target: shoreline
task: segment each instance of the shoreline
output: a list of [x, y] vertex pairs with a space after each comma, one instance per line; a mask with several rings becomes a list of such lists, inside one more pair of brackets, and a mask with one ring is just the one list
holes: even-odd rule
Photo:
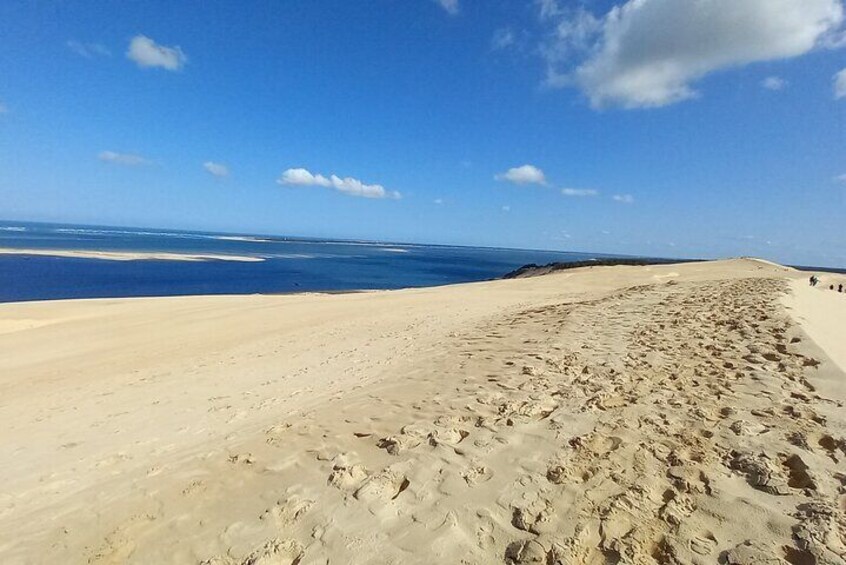
[[[233, 293], [196, 293], [174, 294], [124, 295], [103, 296], [42, 298], [28, 300], [0, 301], [0, 305], [7, 304], [22, 304], [48, 302], [115, 300], [184, 299], [199, 297], [214, 297], [281, 296], [311, 296], [380, 293], [456, 287], [498, 281], [531, 278], [565, 273], [572, 270], [593, 269], [616, 267], [643, 267], [684, 265], [700, 263], [704, 264], [738, 260], [755, 262], [787, 272], [791, 271], [822, 275], [827, 284], [840, 275], [840, 271], [812, 270], [797, 267], [781, 265], [767, 260], [749, 257], [715, 260], [625, 259], [600, 260], [596, 262], [586, 261], [578, 261], [571, 263], [556, 263], [545, 265], [525, 265], [499, 277], [471, 281], [423, 286], [414, 286], [394, 288], [318, 290], [296, 290], [275, 292]], [[665, 279], [673, 279], [677, 274], [670, 272], [659, 277]], [[0, 256], [4, 250], [0, 248]], [[846, 285], [846, 276], [843, 281]]]
[[[625, 261], [599, 264], [585, 264], [581, 261], [575, 262], [571, 268], [569, 263], [555, 263], [565, 266], [543, 272], [517, 276], [508, 276], [531, 266], [524, 266], [498, 277], [461, 282], [455, 282], [422, 286], [412, 286], [393, 288], [318, 290], [299, 290], [272, 292], [236, 293], [196, 293], [174, 294], [126, 295], [107, 296], [42, 298], [28, 300], [6, 301], [0, 301], [0, 305], [7, 304], [19, 304], [49, 302], [115, 300], [178, 299], [188, 299], [198, 297], [210, 297], [283, 296], [363, 294], [397, 292], [455, 287], [460, 287], [477, 284], [550, 275], [573, 269], [586, 269], [614, 267], [657, 266], [668, 266], [709, 261], [701, 260], [686, 261], [682, 260], [662, 260], [658, 262], [638, 263], [630, 263]], [[671, 278], [676, 275], [672, 274], [662, 276]], [[775, 263], [764, 262], [774, 266]], [[749, 259], [753, 261], [761, 261], [757, 259]]]

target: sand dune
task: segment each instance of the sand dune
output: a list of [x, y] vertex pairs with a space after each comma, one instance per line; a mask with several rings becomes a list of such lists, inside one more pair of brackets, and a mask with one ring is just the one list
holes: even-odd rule
[[216, 564], [421, 563], [842, 563], [846, 557], [846, 424], [843, 352], [846, 296], [806, 285], [806, 274], [751, 259], [669, 266], [585, 268], [542, 277], [428, 289], [341, 295], [210, 297], [73, 301], [0, 305], [0, 484], [0, 560], [4, 563], [198, 563]]

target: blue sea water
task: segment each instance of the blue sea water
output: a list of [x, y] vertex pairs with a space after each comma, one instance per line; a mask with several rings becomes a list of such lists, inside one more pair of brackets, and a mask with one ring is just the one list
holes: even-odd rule
[[251, 256], [264, 258], [261, 262], [143, 260], [123, 261], [26, 255], [0, 255], [0, 302], [74, 298], [302, 292], [307, 291], [339, 291], [433, 286], [498, 278], [509, 271], [528, 263], [542, 264], [557, 261], [577, 261], [609, 256], [594, 254], [351, 241], [338, 241], [272, 236], [257, 236], [162, 230], [11, 222], [0, 222], [0, 248], [178, 253]]

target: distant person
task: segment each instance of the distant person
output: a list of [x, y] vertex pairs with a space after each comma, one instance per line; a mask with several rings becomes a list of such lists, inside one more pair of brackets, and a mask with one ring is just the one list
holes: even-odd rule
[[816, 286], [818, 283], [819, 282], [817, 277], [815, 276], [817, 275], [812, 275], [809, 280], [810, 282], [810, 286]]
[[834, 286], [832, 283], [830, 286], [830, 290], [834, 290]]
[[842, 283], [838, 285], [838, 292], [841, 293], [843, 292], [843, 285]]

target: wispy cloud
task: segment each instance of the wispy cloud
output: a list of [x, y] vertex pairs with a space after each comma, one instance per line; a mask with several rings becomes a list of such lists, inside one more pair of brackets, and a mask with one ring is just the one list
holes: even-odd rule
[[146, 165], [152, 163], [148, 159], [136, 154], [124, 153], [120, 153], [112, 151], [103, 151], [98, 154], [98, 159], [105, 162], [125, 166], [137, 166]]
[[596, 190], [592, 189], [562, 188], [561, 192], [564, 196], [577, 197], [591, 197], [596, 196], [600, 193]]
[[498, 51], [506, 49], [515, 45], [516, 41], [516, 37], [514, 31], [509, 28], [502, 28], [495, 31], [491, 40], [491, 50]]
[[846, 173], [839, 175], [834, 178], [835, 181], [843, 183], [846, 183]]
[[509, 168], [506, 172], [495, 175], [495, 180], [500, 181], [505, 181], [517, 184], [535, 184], [546, 185], [546, 177], [542, 170], [530, 164]]
[[225, 177], [229, 175], [229, 170], [227, 166], [223, 164], [208, 161], [203, 163], [203, 167], [207, 172], [216, 177], [221, 178]]
[[401, 198], [401, 194], [396, 191], [388, 191], [382, 185], [374, 184], [366, 184], [359, 180], [351, 177], [342, 178], [333, 174], [328, 177], [318, 174], [313, 174], [305, 168], [293, 168], [285, 170], [276, 182], [281, 185], [296, 186], [316, 186], [333, 189], [347, 195], [367, 198], [380, 199], [386, 198], [397, 199]]
[[151, 68], [159, 67], [171, 71], [177, 71], [182, 69], [188, 60], [187, 57], [179, 46], [168, 47], [157, 43], [149, 37], [142, 35], [137, 35], [131, 39], [126, 56], [131, 60], [137, 63], [140, 67]]
[[501, 211], [505, 213], [509, 213], [511, 211], [511, 207], [509, 205], [505, 205], [501, 207]]
[[633, 196], [629, 194], [617, 194], [612, 197], [614, 201], [621, 203], [628, 204], [632, 204], [635, 200]]
[[541, 20], [547, 20], [559, 17], [563, 14], [563, 10], [559, 5], [557, 0], [537, 0]]
[[442, 205], [444, 202], [442, 198], [437, 198], [432, 202], [437, 205]]
[[780, 77], [776, 76], [771, 76], [766, 78], [761, 82], [761, 86], [766, 89], [774, 91], [782, 90], [787, 87], [789, 83], [784, 79]]
[[845, 68], [834, 75], [834, 93], [835, 99], [840, 99], [846, 97], [846, 68]]
[[106, 47], [101, 44], [95, 43], [86, 43], [74, 40], [68, 40], [65, 45], [72, 51], [78, 55], [86, 58], [103, 57], [108, 57], [112, 55], [111, 51]]
[[451, 15], [457, 15], [460, 9], [459, 0], [433, 0], [437, 3], [447, 12]]
[[671, 0], [628, 0], [599, 18], [580, 7], [564, 9], [555, 0], [541, 0], [539, 18], [550, 26], [549, 38], [542, 49], [548, 68], [548, 83], [553, 86], [575, 86], [582, 90], [595, 108], [618, 106], [626, 108], [660, 107], [699, 96], [694, 83], [712, 72], [755, 62], [786, 59], [803, 55], [819, 47], [831, 47], [841, 43], [840, 27], [844, 18], [841, 0], [716, 0], [694, 2]]

